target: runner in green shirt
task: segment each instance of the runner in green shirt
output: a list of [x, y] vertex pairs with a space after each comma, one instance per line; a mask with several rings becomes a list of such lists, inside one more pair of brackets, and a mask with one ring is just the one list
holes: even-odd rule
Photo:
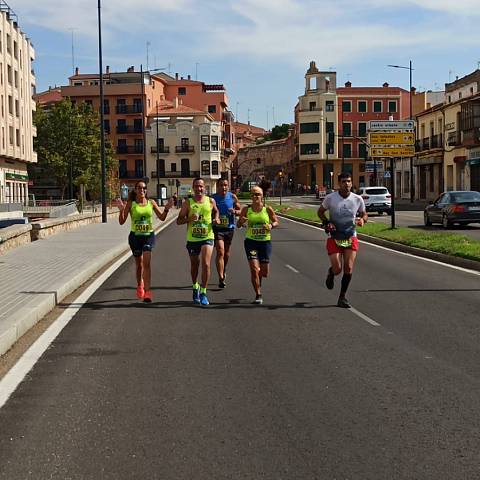
[[169, 209], [173, 207], [173, 198], [169, 199], [162, 212], [155, 201], [147, 198], [147, 189], [146, 184], [142, 181], [138, 181], [135, 185], [135, 189], [131, 191], [125, 205], [121, 199], [116, 200], [119, 208], [119, 222], [122, 226], [126, 221], [129, 214], [131, 217], [131, 229], [129, 237], [129, 244], [136, 262], [136, 269], [137, 287], [136, 291], [137, 297], [147, 303], [152, 302], [151, 281], [151, 253], [155, 243], [155, 236], [153, 226], [153, 211], [162, 222], [166, 219]]
[[[183, 203], [177, 219], [177, 225], [187, 224], [187, 243], [186, 247], [189, 254], [191, 265], [191, 273], [193, 293], [193, 300], [195, 304], [209, 305], [209, 301], [207, 295], [207, 288], [210, 275], [210, 265], [214, 242], [214, 236], [212, 224], [220, 224], [219, 214], [214, 200], [205, 195], [205, 184], [202, 178], [197, 177], [192, 182], [193, 194], [191, 198], [187, 198]], [[202, 265], [201, 284], [198, 283], [198, 277], [200, 261]]]

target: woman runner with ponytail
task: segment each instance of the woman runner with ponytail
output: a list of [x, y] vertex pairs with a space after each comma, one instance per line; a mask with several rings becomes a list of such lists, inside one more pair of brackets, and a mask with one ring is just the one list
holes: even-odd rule
[[121, 199], [118, 199], [117, 204], [119, 208], [119, 222], [122, 226], [126, 221], [130, 213], [131, 220], [131, 230], [128, 239], [129, 245], [136, 262], [136, 274], [137, 286], [136, 293], [137, 297], [147, 303], [152, 302], [151, 281], [151, 253], [155, 243], [155, 236], [153, 226], [153, 211], [162, 222], [166, 219], [169, 210], [173, 205], [173, 201], [171, 197], [167, 203], [162, 212], [155, 201], [147, 197], [147, 188], [144, 181], [138, 181], [135, 185], [135, 189], [130, 192], [127, 202], [124, 204]]

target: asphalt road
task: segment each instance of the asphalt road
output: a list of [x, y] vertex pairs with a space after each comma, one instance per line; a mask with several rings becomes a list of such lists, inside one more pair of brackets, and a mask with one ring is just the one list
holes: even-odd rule
[[264, 306], [251, 305], [253, 294], [242, 246], [243, 232], [237, 232], [226, 290], [218, 290], [214, 273], [210, 293], [211, 307], [192, 306], [183, 227], [170, 226], [159, 238], [154, 254], [154, 304], [146, 305], [136, 302], [132, 260], [120, 268], [73, 318], [0, 412], [0, 479], [28, 479], [344, 479], [478, 479], [480, 458], [480, 330], [477, 319], [480, 308], [479, 275], [363, 244], [348, 296], [356, 310], [335, 308], [338, 288], [330, 292], [323, 287], [327, 264], [322, 231], [282, 219], [281, 228], [275, 229], [271, 278], [264, 284]]

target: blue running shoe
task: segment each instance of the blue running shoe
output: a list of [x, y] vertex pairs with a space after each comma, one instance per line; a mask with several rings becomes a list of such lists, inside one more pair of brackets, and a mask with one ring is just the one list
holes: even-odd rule
[[200, 301], [201, 305], [209, 305], [209, 301], [207, 297], [206, 293], [201, 293], [200, 296]]
[[197, 289], [194, 288], [193, 291], [193, 302], [196, 304], [200, 304], [200, 290], [199, 288]]

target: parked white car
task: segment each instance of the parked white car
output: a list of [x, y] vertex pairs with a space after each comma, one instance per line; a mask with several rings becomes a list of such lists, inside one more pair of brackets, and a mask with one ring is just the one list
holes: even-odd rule
[[366, 207], [367, 212], [377, 212], [381, 215], [384, 211], [389, 215], [391, 215], [391, 195], [386, 187], [360, 187], [356, 193], [362, 196]]

